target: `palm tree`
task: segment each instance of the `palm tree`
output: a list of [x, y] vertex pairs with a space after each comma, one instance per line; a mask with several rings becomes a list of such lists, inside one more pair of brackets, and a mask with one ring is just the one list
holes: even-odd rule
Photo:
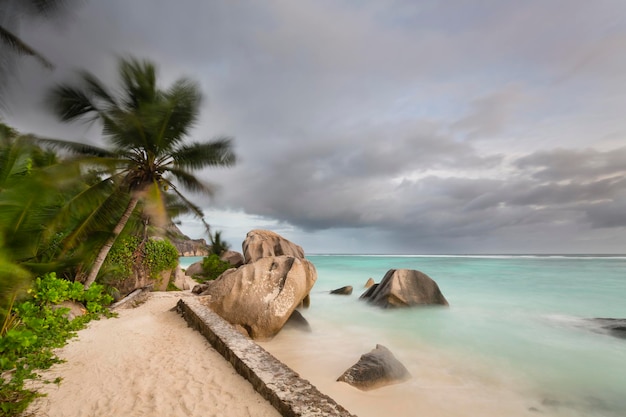
[[51, 230], [45, 226], [50, 218], [50, 208], [54, 203], [59, 192], [56, 181], [51, 181], [49, 168], [55, 165], [56, 155], [31, 144], [27, 136], [19, 134], [16, 130], [0, 122], [0, 321], [3, 325], [0, 334], [6, 329], [10, 318], [11, 306], [18, 296], [27, 288], [31, 278], [36, 270], [49, 270], [50, 264], [42, 265], [41, 254], [43, 250], [49, 250], [49, 243], [45, 238]]
[[99, 251], [84, 283], [86, 289], [94, 282], [111, 247], [124, 228], [140, 201], [149, 218], [164, 225], [167, 216], [164, 203], [166, 193], [172, 193], [194, 213], [203, 219], [203, 214], [200, 208], [187, 199], [179, 190], [178, 185], [191, 191], [212, 194], [212, 188], [194, 176], [191, 171], [207, 167], [231, 166], [235, 161], [230, 138], [223, 137], [207, 143], [184, 143], [189, 131], [198, 118], [202, 95], [197, 84], [185, 78], [180, 79], [164, 90], [156, 85], [157, 72], [154, 63], [132, 59], [121, 59], [119, 66], [121, 88], [111, 91], [92, 74], [84, 71], [79, 73], [79, 81], [73, 85], [59, 85], [50, 92], [49, 101], [51, 108], [62, 121], [73, 121], [81, 119], [98, 121], [102, 124], [103, 134], [109, 146], [104, 148], [81, 143], [47, 139], [38, 139], [50, 145], [62, 147], [84, 157], [83, 162], [92, 167], [101, 167], [102, 183], [115, 184], [116, 190], [123, 192], [127, 197], [126, 205], [110, 235]]
[[221, 231], [217, 231], [213, 234], [209, 233], [209, 237], [211, 245], [211, 253], [219, 256], [230, 249], [230, 245], [226, 242], [222, 240], [221, 235]]

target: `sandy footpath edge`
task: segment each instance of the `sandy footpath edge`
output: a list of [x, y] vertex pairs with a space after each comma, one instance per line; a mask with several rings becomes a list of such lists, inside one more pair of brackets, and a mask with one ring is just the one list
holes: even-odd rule
[[180, 298], [192, 295], [188, 292], [156, 292], [150, 294], [148, 300], [137, 308], [118, 311], [119, 317], [91, 322], [87, 328], [78, 332], [78, 337], [57, 351], [58, 356], [67, 361], [41, 374], [47, 379], [64, 378], [60, 385], [44, 385], [38, 390], [48, 396], [36, 400], [27, 411], [35, 415], [53, 417], [93, 417], [118, 415], [135, 416], [191, 417], [196, 416], [249, 416], [270, 417], [279, 416], [278, 412], [252, 388], [249, 382], [242, 378], [220, 354], [214, 350], [202, 335], [188, 327], [184, 319], [172, 310]]

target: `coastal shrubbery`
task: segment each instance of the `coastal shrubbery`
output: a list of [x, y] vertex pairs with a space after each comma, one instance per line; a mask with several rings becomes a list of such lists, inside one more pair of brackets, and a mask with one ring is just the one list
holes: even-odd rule
[[116, 241], [108, 255], [104, 265], [103, 264], [104, 273], [103, 282], [115, 287], [121, 281], [127, 279], [133, 275], [134, 269], [141, 268], [152, 280], [159, 280], [161, 272], [173, 269], [178, 265], [178, 260], [179, 256], [178, 251], [169, 241], [154, 238], [148, 239], [142, 244], [141, 239], [135, 236], [128, 236]]
[[[111, 303], [112, 299], [105, 291], [103, 286], [96, 284], [85, 290], [82, 284], [57, 278], [53, 272], [35, 279], [33, 287], [28, 291], [26, 298], [18, 302], [14, 302], [2, 325], [0, 336], [0, 417], [14, 416], [19, 415], [38, 394], [34, 391], [25, 387], [25, 381], [40, 378], [37, 372], [62, 361], [54, 355], [53, 349], [62, 346], [92, 319], [97, 319], [103, 315], [112, 316], [105, 306]], [[68, 316], [69, 308], [54, 308], [64, 301], [73, 301], [83, 305], [85, 314], [70, 320]], [[57, 383], [61, 381], [42, 381]]]
[[220, 276], [224, 272], [233, 267], [229, 262], [221, 260], [219, 256], [215, 254], [211, 254], [204, 258], [202, 262], [202, 266], [205, 274], [201, 277], [193, 277], [202, 281], [213, 280]]
[[160, 272], [169, 270], [174, 268], [178, 265], [179, 255], [178, 251], [173, 244], [166, 240], [149, 239], [144, 246], [145, 256], [143, 262], [148, 267], [151, 272], [151, 277], [157, 279]]

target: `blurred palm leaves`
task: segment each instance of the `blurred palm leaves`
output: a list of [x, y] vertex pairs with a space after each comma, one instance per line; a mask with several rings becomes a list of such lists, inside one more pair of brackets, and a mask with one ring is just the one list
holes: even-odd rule
[[177, 211], [186, 210], [202, 218], [203, 212], [180, 191], [179, 186], [191, 191], [212, 194], [212, 187], [195, 177], [191, 171], [207, 167], [231, 166], [235, 161], [230, 138], [219, 138], [213, 141], [185, 143], [190, 130], [197, 120], [202, 97], [198, 85], [187, 79], [180, 79], [164, 90], [157, 87], [157, 73], [154, 63], [133, 59], [121, 59], [119, 65], [120, 88], [111, 91], [94, 75], [85, 71], [79, 72], [78, 83], [58, 86], [50, 94], [48, 101], [52, 110], [63, 121], [89, 120], [101, 122], [103, 135], [109, 146], [102, 148], [80, 143], [39, 138], [40, 143], [60, 147], [82, 157], [80, 162], [95, 168], [102, 179], [101, 185], [112, 185], [113, 202], [125, 201], [126, 207], [120, 215], [116, 216], [117, 222], [95, 259], [85, 283], [86, 288], [96, 279], [98, 272], [117, 236], [122, 232], [138, 204], [150, 222], [165, 228], [168, 221], [167, 204], [175, 205]]
[[67, 16], [76, 5], [81, 2], [75, 0], [0, 0], [0, 109], [7, 104], [2, 96], [5, 89], [8, 85], [8, 78], [15, 68], [16, 59], [20, 56], [29, 56], [34, 58], [46, 68], [51, 69], [55, 66], [47, 57], [34, 46], [25, 41], [20, 34], [24, 29], [24, 23], [31, 23], [37, 20], [53, 20], [58, 17]]

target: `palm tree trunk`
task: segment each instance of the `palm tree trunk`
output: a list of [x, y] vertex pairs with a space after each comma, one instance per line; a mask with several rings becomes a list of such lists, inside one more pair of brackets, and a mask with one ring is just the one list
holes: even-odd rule
[[100, 250], [96, 258], [88, 276], [84, 284], [84, 288], [87, 289], [93, 284], [109, 252], [119, 235], [125, 227], [133, 212], [139, 200], [138, 196], [132, 195], [127, 207], [114, 229], [111, 236], [109, 237]]

